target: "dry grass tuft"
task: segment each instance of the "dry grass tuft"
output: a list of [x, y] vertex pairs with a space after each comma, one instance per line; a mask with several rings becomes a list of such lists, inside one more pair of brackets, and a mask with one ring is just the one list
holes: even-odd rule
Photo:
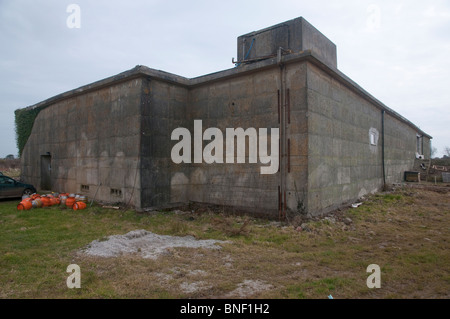
[[247, 218], [242, 222], [236, 222], [235, 218], [229, 217], [223, 217], [215, 218], [212, 221], [212, 223], [216, 229], [230, 237], [239, 236], [246, 236], [250, 233], [248, 227], [251, 221]]

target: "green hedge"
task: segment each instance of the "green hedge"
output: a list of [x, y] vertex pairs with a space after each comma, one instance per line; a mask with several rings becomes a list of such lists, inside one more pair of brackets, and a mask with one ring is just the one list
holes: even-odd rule
[[19, 109], [15, 111], [15, 121], [16, 137], [17, 147], [19, 151], [19, 157], [21, 157], [23, 149], [31, 133], [35, 119], [39, 113], [43, 109], [41, 106], [40, 108], [24, 109]]

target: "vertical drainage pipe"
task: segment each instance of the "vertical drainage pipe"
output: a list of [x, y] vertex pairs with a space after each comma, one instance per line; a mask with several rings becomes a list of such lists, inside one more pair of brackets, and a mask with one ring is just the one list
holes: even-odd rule
[[382, 112], [381, 117], [382, 115], [382, 165], [383, 183], [383, 190], [387, 189], [386, 188], [386, 183], [385, 164], [385, 123], [384, 125], [385, 119], [385, 111], [383, 108]]
[[286, 148], [285, 141], [285, 136], [286, 132], [285, 127], [286, 118], [285, 109], [285, 103], [286, 99], [285, 90], [286, 83], [285, 82], [285, 67], [282, 61], [282, 49], [283, 48], [279, 47], [277, 53], [277, 61], [280, 71], [280, 86], [279, 90], [280, 94], [280, 111], [279, 134], [279, 148], [280, 152], [279, 156], [280, 178], [280, 193], [279, 193], [281, 204], [279, 208], [279, 219], [284, 221], [286, 212], [286, 190], [285, 163], [285, 152]]

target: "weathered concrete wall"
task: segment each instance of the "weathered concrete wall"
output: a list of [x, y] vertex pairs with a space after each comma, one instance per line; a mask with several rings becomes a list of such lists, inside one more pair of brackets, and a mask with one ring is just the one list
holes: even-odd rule
[[188, 201], [187, 193], [189, 188], [188, 180], [190, 165], [176, 165], [171, 159], [171, 149], [173, 144], [171, 140], [171, 132], [178, 127], [186, 127], [191, 124], [187, 116], [188, 102], [188, 89], [183, 85], [174, 81], [172, 82], [150, 77], [143, 80], [141, 105], [142, 105], [141, 176], [141, 187], [142, 191], [140, 207], [144, 208]]
[[56, 102], [43, 109], [36, 118], [32, 132], [23, 151], [23, 178], [40, 188], [42, 179], [41, 172], [41, 156], [51, 154], [50, 187], [52, 191], [86, 194], [90, 199], [95, 195], [98, 185], [102, 184], [98, 190], [96, 199], [111, 202], [130, 202], [133, 206], [140, 203], [139, 146], [141, 126], [140, 119], [141, 79], [131, 79], [124, 82], [114, 84], [85, 92]]
[[381, 132], [381, 114], [380, 110], [350, 90], [335, 79], [312, 64], [308, 64], [307, 72], [308, 130], [309, 135], [308, 154], [309, 178], [308, 211], [314, 215], [331, 209], [344, 202], [352, 200], [367, 193], [375, 191], [381, 187], [382, 180], [381, 159], [381, 144], [379, 139], [377, 145], [370, 145], [369, 131]]
[[[343, 203], [356, 200], [361, 196], [381, 189], [383, 185], [383, 156], [382, 152], [383, 134], [383, 110], [368, 99], [364, 97], [366, 93], [353, 90], [348, 87], [343, 80], [333, 76], [309, 62], [307, 74], [308, 131], [309, 135], [308, 154], [308, 211], [313, 214], [319, 214], [330, 210]], [[404, 172], [412, 169], [414, 163], [416, 148], [416, 136], [417, 130], [387, 111], [384, 114], [384, 166], [386, 183], [393, 183], [402, 181]], [[429, 138], [424, 136], [424, 144], [429, 143]], [[369, 137], [373, 133], [373, 140]]]
[[[249, 140], [246, 138], [246, 152], [244, 163], [237, 163], [237, 146], [234, 151], [234, 163], [226, 163], [226, 129], [268, 128], [268, 134], [271, 128], [280, 128], [278, 107], [284, 108], [286, 103], [285, 89], [289, 87], [290, 103], [289, 124], [285, 118], [290, 145], [289, 174], [286, 178], [286, 201], [296, 208], [299, 200], [304, 200], [307, 184], [306, 68], [304, 63], [298, 63], [281, 72], [277, 65], [258, 70], [234, 70], [230, 77], [219, 74], [211, 79], [196, 78], [196, 85], [188, 86], [175, 80], [171, 82], [153, 78], [144, 80], [142, 88], [142, 138], [141, 153], [142, 157], [141, 178], [142, 196], [141, 207], [167, 205], [190, 201], [235, 207], [240, 210], [250, 210], [258, 214], [270, 214], [277, 217], [279, 202], [280, 171], [274, 174], [261, 174], [261, 167], [270, 165], [261, 163], [259, 157], [256, 163], [249, 163]], [[218, 128], [223, 134], [223, 163], [194, 163], [194, 120], [202, 120], [202, 134], [209, 128]], [[178, 127], [187, 128], [191, 134], [191, 163], [174, 164], [170, 156], [172, 147], [179, 141], [171, 141], [171, 132]], [[202, 140], [201, 150], [211, 142]], [[279, 112], [287, 112], [285, 108]]]
[[252, 32], [239, 36], [237, 40], [237, 52], [238, 62], [247, 59], [253, 59], [266, 56], [275, 55], [281, 46], [284, 50], [290, 50], [296, 53], [307, 50], [313, 50], [325, 63], [337, 69], [337, 54], [336, 45], [326, 37], [318, 30], [302, 17], [300, 17], [264, 29]]
[[[269, 165], [260, 163], [259, 157], [257, 163], [250, 163], [248, 158], [249, 140], [246, 138], [246, 150], [245, 163], [237, 163], [237, 146], [235, 150], [235, 163], [226, 163], [225, 157], [226, 151], [226, 128], [242, 129], [255, 128], [258, 132], [258, 128], [278, 128], [278, 97], [277, 92], [280, 74], [277, 66], [254, 73], [242, 73], [230, 78], [226, 78], [194, 87], [190, 92], [189, 111], [189, 130], [193, 133], [193, 120], [202, 120], [203, 130], [214, 127], [220, 129], [223, 135], [223, 145], [224, 163], [199, 164], [193, 163], [188, 178], [189, 187], [188, 194], [189, 200], [199, 202], [230, 206], [252, 210], [257, 213], [277, 212], [278, 202], [278, 186], [279, 174], [261, 174], [260, 167]], [[202, 150], [210, 141], [203, 141]]]
[[[285, 185], [286, 197], [286, 206], [291, 212], [298, 213], [302, 213], [301, 208], [303, 205], [306, 209], [307, 204], [308, 182], [308, 117], [306, 95], [306, 73], [307, 67], [306, 62], [299, 62], [285, 65], [283, 70], [285, 78], [284, 98], [285, 110], [285, 120], [283, 124], [286, 126], [286, 134], [285, 138], [286, 148], [285, 152], [286, 158], [284, 162], [284, 168], [286, 179]], [[284, 200], [284, 190], [283, 192], [283, 202]]]
[[385, 114], [385, 165], [386, 183], [392, 183], [401, 182], [404, 178], [404, 172], [412, 169], [414, 165], [416, 150], [416, 130], [402, 123], [402, 122], [386, 113]]
[[[245, 163], [237, 163], [237, 146], [234, 151], [234, 163], [226, 163], [226, 129], [249, 128], [278, 128], [278, 93], [280, 82], [280, 72], [277, 66], [273, 67], [255, 72], [238, 71], [232, 76], [224, 77], [218, 76], [212, 81], [195, 80], [200, 83], [189, 87], [178, 81], [165, 81], [154, 78], [144, 80], [142, 88], [142, 136], [141, 153], [142, 157], [141, 178], [142, 196], [141, 207], [167, 205], [190, 201], [235, 207], [239, 209], [250, 210], [261, 214], [276, 213], [278, 208], [278, 190], [280, 174], [261, 174], [261, 167], [270, 165], [261, 163], [259, 157], [257, 163], [249, 163], [249, 140], [246, 138], [246, 148]], [[202, 136], [207, 128], [218, 128], [223, 134], [223, 163], [206, 163], [204, 159], [201, 163], [194, 163], [194, 120], [202, 120]], [[187, 128], [191, 134], [191, 163], [174, 163], [171, 158], [171, 148], [180, 141], [170, 139], [172, 131], [180, 127]], [[302, 78], [296, 72], [292, 72], [293, 87], [304, 87], [294, 77]], [[201, 151], [209, 144], [209, 140], [202, 141]], [[294, 171], [300, 171], [299, 164], [293, 162]], [[298, 131], [293, 130], [294, 138], [298, 138]], [[296, 111], [293, 117], [298, 118]], [[293, 92], [294, 98], [298, 94]]]
[[425, 157], [425, 159], [430, 159], [431, 157], [431, 139], [428, 137], [424, 136], [423, 143], [423, 154]]
[[[430, 138], [411, 123], [382, 104], [336, 69], [336, 46], [302, 17], [238, 37], [238, 57], [241, 61], [255, 38], [248, 59], [275, 54], [280, 46], [295, 53], [267, 59], [196, 78], [190, 79], [140, 66], [115, 76], [57, 96], [36, 105], [47, 106], [37, 117], [30, 137], [23, 151], [23, 178], [39, 187], [46, 178], [46, 161], [51, 156], [51, 169], [48, 183], [54, 191], [83, 193], [91, 197], [98, 191], [96, 199], [111, 202], [130, 203], [137, 208], [169, 206], [190, 201], [235, 207], [255, 214], [276, 216], [282, 211], [297, 213], [302, 205], [311, 214], [320, 214], [368, 193], [382, 189], [384, 174], [388, 183], [402, 181], [404, 171], [412, 169], [417, 145], [416, 134], [423, 135], [423, 153], [429, 159]], [[256, 163], [249, 163], [249, 139], [245, 138], [246, 154], [239, 164], [236, 144], [232, 163], [227, 163], [227, 129], [250, 129], [279, 129], [279, 168], [275, 174], [261, 174], [261, 167], [270, 165], [261, 162], [259, 146]], [[179, 142], [171, 138], [173, 130], [185, 127], [191, 134], [191, 158], [189, 163], [173, 163], [171, 155], [173, 146]], [[212, 141], [202, 139], [207, 128], [217, 128], [222, 132], [223, 152], [220, 162], [206, 163], [202, 152]], [[203, 159], [201, 163], [194, 162], [195, 145], [194, 123], [197, 119], [202, 121], [200, 153]], [[384, 131], [384, 172], [382, 140]]]

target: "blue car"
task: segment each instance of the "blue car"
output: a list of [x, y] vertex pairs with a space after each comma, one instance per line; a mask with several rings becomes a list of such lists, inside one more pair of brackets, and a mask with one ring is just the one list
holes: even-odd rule
[[21, 197], [24, 195], [30, 195], [36, 193], [36, 188], [32, 185], [20, 182], [13, 179], [0, 173], [0, 199], [5, 198], [16, 198]]

